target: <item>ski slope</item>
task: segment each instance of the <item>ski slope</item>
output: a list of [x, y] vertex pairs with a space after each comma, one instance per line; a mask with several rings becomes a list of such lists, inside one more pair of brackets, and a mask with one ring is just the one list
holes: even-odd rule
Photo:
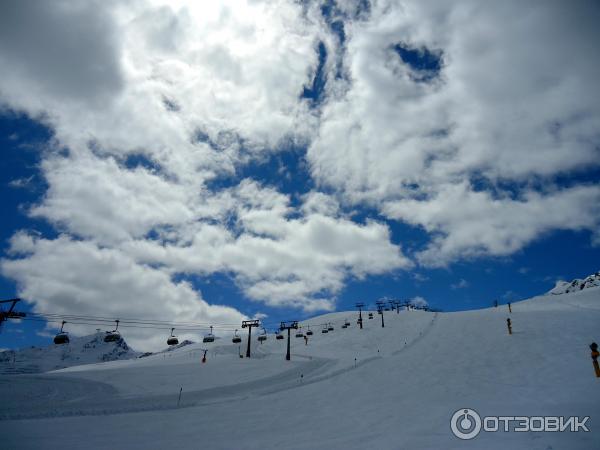
[[[363, 330], [357, 329], [355, 312], [330, 313], [308, 321], [314, 334], [307, 343], [292, 336], [292, 361], [285, 361], [286, 340], [276, 341], [272, 335], [262, 346], [253, 335], [253, 358], [239, 358], [239, 350], [244, 353], [246, 340], [239, 346], [224, 338], [212, 344], [192, 344], [173, 351], [142, 358], [72, 367], [44, 374], [0, 377], [0, 429], [6, 449], [64, 449], [91, 448], [162, 449], [256, 449], [275, 448], [298, 449], [348, 448], [401, 449], [521, 448], [525, 449], [600, 448], [600, 379], [595, 378], [588, 345], [600, 339], [600, 286], [571, 293], [542, 296], [513, 304], [511, 315], [506, 306], [466, 312], [438, 313], [419, 311], [384, 312], [385, 329], [376, 313], [371, 321], [365, 317]], [[566, 415], [590, 416], [589, 433], [520, 433], [512, 432], [482, 433], [472, 441], [458, 440], [450, 431], [450, 416], [460, 408], [475, 408], [481, 416]], [[319, 324], [331, 322], [336, 329], [323, 335]], [[513, 335], [507, 335], [506, 318], [512, 319]], [[202, 348], [207, 348], [207, 363], [201, 363]], [[346, 318], [352, 323], [348, 329], [340, 329]]]

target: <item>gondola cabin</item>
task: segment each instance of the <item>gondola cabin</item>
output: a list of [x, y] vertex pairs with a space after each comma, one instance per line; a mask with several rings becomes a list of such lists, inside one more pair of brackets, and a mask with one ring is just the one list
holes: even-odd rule
[[57, 334], [54, 338], [54, 344], [58, 345], [67, 344], [69, 343], [69, 337], [67, 333], [65, 332], [64, 332]]
[[167, 340], [167, 345], [169, 345], [170, 346], [179, 344], [179, 342], [177, 337], [173, 335], [174, 328], [172, 328], [171, 331], [171, 333]]
[[213, 326], [210, 326], [210, 332], [203, 337], [203, 343], [211, 343], [215, 341], [215, 337], [213, 333]]
[[66, 321], [62, 321], [62, 323], [60, 331], [54, 338], [54, 344], [59, 345], [68, 344], [69, 342], [69, 337], [67, 333], [68, 332], [63, 331], [64, 326], [67, 322]]
[[120, 340], [121, 336], [118, 330], [119, 323], [120, 321], [119, 320], [115, 320], [116, 324], [115, 330], [110, 331], [106, 331], [104, 338], [104, 342], [115, 342]]
[[121, 337], [120, 333], [118, 331], [114, 330], [112, 331], [106, 331], [104, 338], [104, 342], [114, 342], [118, 341]]

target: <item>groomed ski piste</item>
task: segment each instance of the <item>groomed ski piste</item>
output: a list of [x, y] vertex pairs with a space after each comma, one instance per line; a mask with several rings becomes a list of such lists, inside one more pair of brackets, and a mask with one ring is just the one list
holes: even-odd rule
[[[302, 338], [291, 337], [291, 361], [285, 361], [286, 340], [275, 340], [273, 334], [261, 345], [253, 332], [252, 358], [239, 358], [239, 346], [226, 337], [209, 344], [193, 344], [149, 357], [78, 366], [37, 375], [9, 375], [0, 377], [0, 432], [2, 449], [365, 449], [600, 449], [600, 378], [595, 377], [588, 345], [600, 339], [600, 287], [591, 287], [578, 292], [541, 296], [512, 304], [512, 314], [505, 305], [474, 311], [447, 313], [407, 310], [384, 312], [385, 328], [376, 312], [372, 321], [364, 313], [364, 329], [358, 329], [356, 312], [341, 312], [315, 317], [301, 325], [314, 324], [307, 346]], [[451, 433], [450, 420], [455, 411], [468, 407], [482, 416], [589, 416], [587, 432], [481, 432], [472, 440], [460, 440]], [[334, 331], [323, 334], [317, 324], [332, 323]], [[507, 332], [506, 319], [511, 317], [513, 334]], [[202, 363], [203, 348], [208, 349], [206, 363]], [[346, 330], [341, 328], [347, 318], [351, 324]], [[239, 345], [244, 354], [246, 340]]]

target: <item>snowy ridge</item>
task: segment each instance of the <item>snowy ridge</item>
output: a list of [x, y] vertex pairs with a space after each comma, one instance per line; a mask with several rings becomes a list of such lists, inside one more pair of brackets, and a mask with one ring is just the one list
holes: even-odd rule
[[588, 288], [593, 287], [600, 286], [600, 271], [588, 276], [584, 279], [575, 279], [571, 282], [561, 281], [557, 281], [555, 287], [548, 292], [548, 294], [557, 295], [568, 293], [575, 292]]
[[107, 343], [103, 341], [104, 333], [97, 333], [90, 335], [70, 338], [70, 343], [62, 345], [56, 345], [52, 344], [46, 347], [31, 347], [19, 350], [9, 350], [0, 353], [0, 374], [4, 375], [11, 374], [28, 374], [45, 372], [68, 367], [116, 360], [136, 358], [139, 354], [128, 346], [123, 337], [117, 341]]

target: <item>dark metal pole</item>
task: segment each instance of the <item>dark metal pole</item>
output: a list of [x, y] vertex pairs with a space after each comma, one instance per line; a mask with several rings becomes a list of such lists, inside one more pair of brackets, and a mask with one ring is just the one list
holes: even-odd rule
[[362, 303], [357, 303], [356, 306], [359, 310], [359, 323], [360, 329], [363, 329], [362, 309], [364, 306], [364, 304]]
[[288, 331], [287, 346], [286, 360], [290, 361], [289, 360], [291, 359], [290, 350], [290, 340], [291, 332], [290, 334], [291, 329], [289, 328], [286, 330]]
[[384, 328], [384, 319], [383, 315], [384, 311], [384, 303], [381, 301], [376, 301], [378, 312], [381, 316], [381, 320], [382, 328]]
[[249, 326], [248, 329], [249, 329], [247, 346], [246, 355], [247, 358], [250, 358], [251, 354], [251, 332], [252, 326]]

